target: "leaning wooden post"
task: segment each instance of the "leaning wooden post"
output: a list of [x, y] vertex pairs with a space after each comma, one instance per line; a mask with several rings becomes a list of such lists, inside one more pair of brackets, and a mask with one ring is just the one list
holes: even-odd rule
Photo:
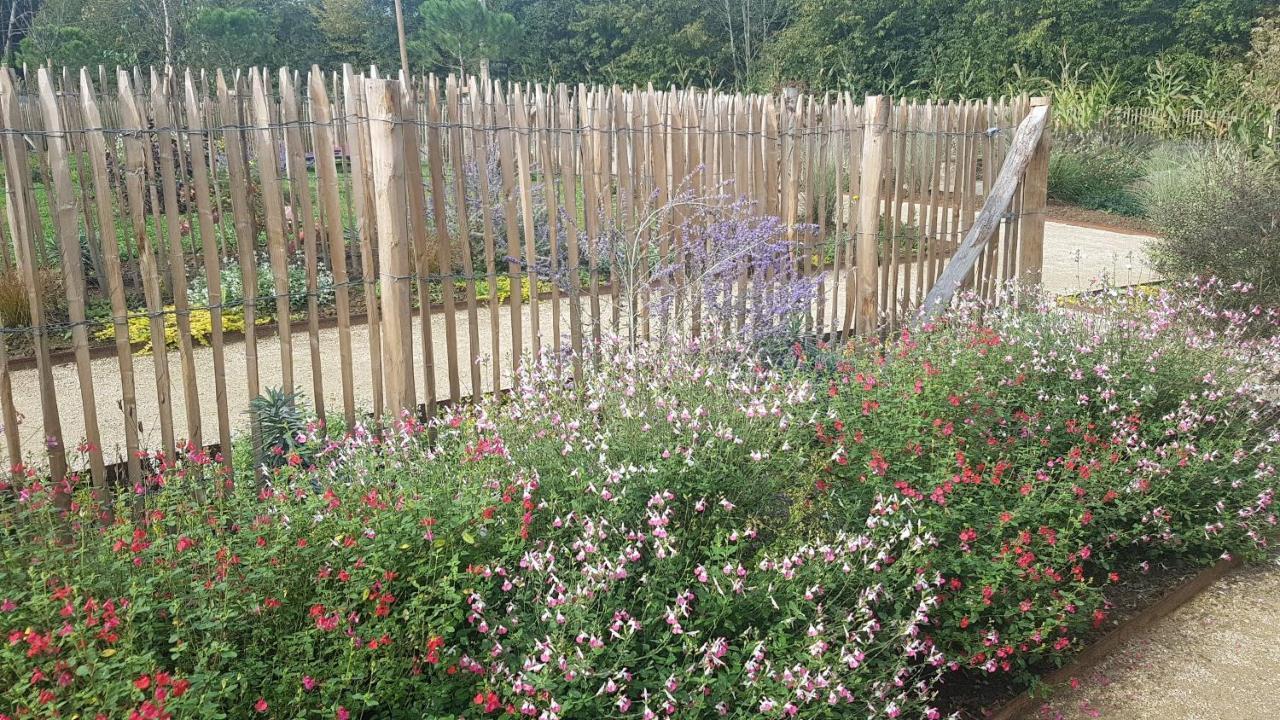
[[1022, 215], [1019, 219], [1019, 235], [1021, 239], [1017, 274], [1020, 282], [1026, 287], [1038, 287], [1042, 278], [1042, 272], [1049, 163], [1051, 148], [1052, 111], [1049, 97], [1033, 97], [1031, 101], [1031, 108], [1045, 107], [1045, 121], [1044, 128], [1027, 168], [1022, 191]]
[[861, 182], [861, 195], [858, 199], [858, 218], [856, 250], [856, 270], [857, 298], [855, 331], [860, 335], [872, 334], [877, 327], [879, 310], [878, 285], [878, 238], [880, 221], [882, 176], [886, 157], [890, 105], [883, 96], [866, 96], [863, 108], [864, 130], [860, 172]]
[[381, 289], [383, 369], [387, 410], [397, 417], [415, 410], [416, 396], [412, 371], [412, 346], [410, 293], [409, 242], [404, 181], [404, 149], [399, 82], [370, 79], [365, 81], [375, 198]]
[[939, 278], [925, 299], [921, 315], [922, 320], [932, 319], [946, 309], [955, 295], [969, 278], [978, 259], [984, 251], [988, 242], [998, 228], [1026, 172], [1046, 125], [1048, 107], [1035, 107], [1020, 124], [1012, 140], [1000, 172], [989, 191], [983, 206], [972, 226], [967, 230], [964, 239], [943, 270]]

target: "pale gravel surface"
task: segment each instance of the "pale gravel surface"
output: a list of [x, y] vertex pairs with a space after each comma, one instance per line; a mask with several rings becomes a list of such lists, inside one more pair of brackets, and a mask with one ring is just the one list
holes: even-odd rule
[[1104, 280], [1112, 284], [1129, 285], [1149, 282], [1159, 279], [1150, 264], [1146, 250], [1152, 238], [1143, 235], [1127, 234], [1101, 229], [1047, 222], [1043, 266], [1043, 283], [1046, 290], [1059, 294], [1063, 294], [1100, 287]]
[[1280, 564], [1274, 559], [1265, 564], [1234, 571], [1182, 607], [1153, 625], [1108, 657], [1075, 690], [1066, 690], [1039, 709], [1033, 718], [1048, 720], [1273, 720], [1280, 717]]
[[[1045, 226], [1044, 286], [1053, 293], [1065, 293], [1095, 287], [1105, 274], [1120, 283], [1142, 282], [1154, 277], [1144, 261], [1146, 237], [1049, 222]], [[124, 416], [118, 405], [121, 395], [117, 360], [111, 355], [92, 361], [98, 417], [107, 462], [120, 461], [124, 455]], [[21, 441], [28, 464], [45, 465], [48, 457], [37, 450], [44, 444], [36, 370], [12, 371], [12, 386], [22, 428]], [[134, 356], [142, 445], [155, 448], [161, 445], [154, 362], [150, 356]], [[74, 363], [69, 362], [53, 368], [64, 437], [71, 448], [85, 436], [79, 386]], [[233, 434], [248, 429], [248, 402], [245, 346], [238, 342], [226, 347], [226, 369], [228, 404]], [[212, 349], [198, 346], [194, 352], [203, 440], [207, 443], [217, 440]], [[367, 409], [372, 406], [372, 381], [366, 325], [352, 326], [355, 407]], [[319, 331], [327, 411], [341, 412], [338, 340], [336, 327]], [[293, 322], [293, 352], [296, 387], [313, 398], [308, 339], [304, 322]], [[257, 351], [261, 388], [279, 385], [281, 359], [278, 338], [260, 339]], [[188, 437], [179, 357], [171, 351], [169, 361], [174, 429], [177, 438]], [[448, 397], [444, 318], [439, 312], [432, 317], [437, 397]], [[478, 316], [482, 389], [492, 390], [488, 307], [480, 306]], [[499, 313], [502, 367], [508, 371], [502, 385], [510, 386], [509, 307], [504, 304]], [[425, 396], [420, 328], [416, 315], [414, 321], [415, 378], [419, 399]], [[467, 316], [464, 304], [459, 304], [458, 321], [459, 355], [464, 363], [468, 347]], [[549, 301], [544, 300], [539, 308], [543, 343], [552, 342], [552, 314]], [[471, 394], [469, 367], [459, 368], [462, 396]], [[530, 308], [523, 307], [524, 347], [530, 348]], [[562, 334], [568, 334], [568, 303], [561, 306]], [[602, 313], [607, 317], [611, 308], [604, 298]], [[7, 452], [0, 446], [0, 457], [8, 465]], [[589, 313], [589, 304], [583, 299], [583, 316]]]

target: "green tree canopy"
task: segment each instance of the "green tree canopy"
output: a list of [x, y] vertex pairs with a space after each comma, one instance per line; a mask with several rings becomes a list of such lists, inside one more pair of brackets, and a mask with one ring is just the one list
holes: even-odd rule
[[[1105, 78], [1116, 101], [1140, 101], [1194, 92], [1202, 103], [1246, 93], [1265, 93], [1277, 83], [1254, 78], [1271, 77], [1279, 10], [1271, 0], [745, 0], [416, 0], [405, 7], [413, 70], [477, 70], [482, 59], [495, 62], [494, 75], [544, 81], [701, 86], [769, 90], [785, 84], [812, 89], [938, 96], [977, 96], [1045, 89], [1047, 82], [1065, 77], [1086, 84]], [[157, 65], [167, 61], [203, 65], [378, 66], [394, 71], [399, 65], [393, 0], [0, 0], [9, 55], [27, 63]]]
[[982, 95], [1003, 93], [1018, 79], [1057, 77], [1064, 63], [1093, 72], [1113, 72], [1124, 88], [1142, 87], [1150, 62], [1159, 57], [1239, 58], [1247, 47], [1250, 27], [1271, 4], [1258, 0], [1044, 0], [1011, 3], [1007, 0], [918, 0], [908, 3], [891, 0], [803, 0], [791, 23], [775, 39], [770, 49], [772, 79], [800, 81], [812, 88], [939, 95]]
[[193, 63], [211, 67], [223, 67], [241, 64], [256, 64], [271, 56], [275, 39], [269, 17], [253, 7], [222, 8], [218, 7], [200, 8], [195, 14], [190, 26], [190, 48], [187, 55]]
[[412, 44], [415, 56], [425, 65], [466, 72], [478, 72], [482, 61], [498, 61], [517, 55], [520, 32], [514, 16], [508, 13], [489, 9], [478, 0], [427, 0], [418, 8], [422, 26], [415, 35]]

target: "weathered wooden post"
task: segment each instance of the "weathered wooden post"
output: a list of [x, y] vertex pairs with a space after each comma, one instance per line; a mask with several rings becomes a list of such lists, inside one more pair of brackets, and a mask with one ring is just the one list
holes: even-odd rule
[[416, 410], [416, 395], [412, 371], [412, 342], [410, 292], [409, 240], [404, 183], [403, 125], [401, 112], [400, 85], [397, 81], [367, 79], [365, 85], [369, 122], [381, 288], [383, 377], [385, 382], [386, 411], [396, 416]]
[[1044, 128], [1027, 168], [1022, 191], [1022, 216], [1019, 220], [1020, 226], [1021, 247], [1018, 262], [1018, 276], [1021, 283], [1028, 287], [1038, 286], [1042, 278], [1042, 272], [1049, 163], [1052, 142], [1051, 137], [1052, 117], [1050, 99], [1046, 97], [1035, 97], [1031, 99], [1031, 108], [1045, 107], [1046, 113]]
[[856, 294], [857, 298], [855, 332], [860, 335], [872, 334], [877, 327], [879, 314], [878, 279], [879, 270], [878, 241], [881, 207], [881, 188], [886, 157], [890, 103], [882, 96], [866, 96], [863, 108], [864, 132], [860, 171], [861, 191], [858, 201], [858, 222], [856, 234]]

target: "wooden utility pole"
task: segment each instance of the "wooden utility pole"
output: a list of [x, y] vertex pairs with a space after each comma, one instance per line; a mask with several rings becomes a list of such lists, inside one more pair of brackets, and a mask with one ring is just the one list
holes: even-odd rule
[[[481, 57], [480, 62], [480, 76], [486, 83], [489, 76], [489, 60], [486, 53], [486, 55]], [[487, 11], [487, 0], [479, 0], [482, 8]]]
[[394, 2], [398, 37], [401, 69], [407, 77], [408, 75], [408, 63], [406, 39], [402, 0], [396, 0]]

